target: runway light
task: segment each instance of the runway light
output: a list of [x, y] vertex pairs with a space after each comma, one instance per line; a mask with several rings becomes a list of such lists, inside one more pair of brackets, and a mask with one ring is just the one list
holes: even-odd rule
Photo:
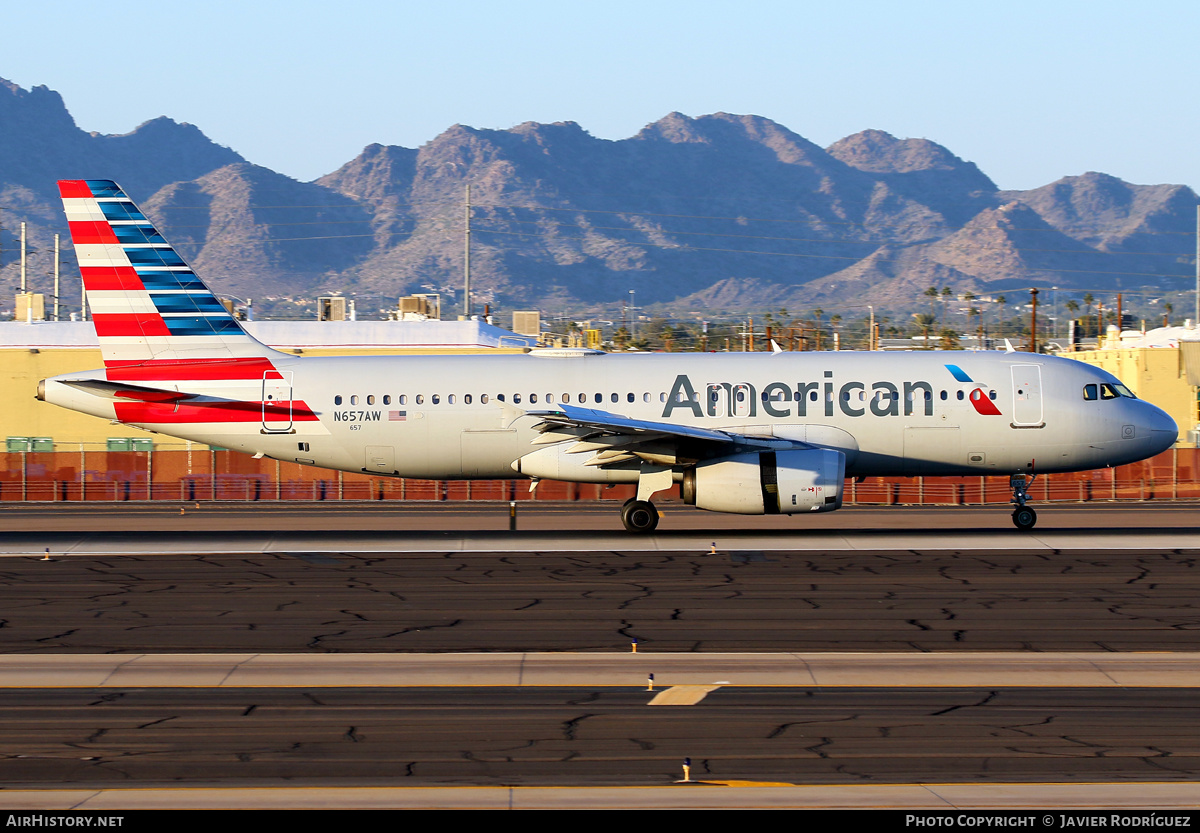
[[654, 673], [649, 673], [648, 676], [648, 680], [647, 691], [654, 691]]

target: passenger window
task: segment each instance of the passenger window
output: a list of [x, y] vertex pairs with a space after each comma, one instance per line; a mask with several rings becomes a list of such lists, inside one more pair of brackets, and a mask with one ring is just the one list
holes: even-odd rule
[[818, 392], [814, 389], [810, 394], [810, 400], [814, 402], [818, 400], [819, 396]]
[[391, 395], [383, 395], [382, 399], [382, 403], [385, 405], [391, 404]]
[[617, 403], [619, 400], [619, 396], [617, 393], [614, 393], [610, 394], [610, 401], [613, 403]]
[[456, 399], [455, 395], [452, 394], [447, 396], [447, 403], [452, 405], [456, 403]]
[[536, 394], [531, 394], [530, 393], [529, 398], [530, 403], [537, 403], [538, 399]]
[[407, 404], [407, 395], [400, 395], [398, 398], [398, 404], [404, 405]]
[[631, 392], [627, 394], [627, 402], [631, 403], [635, 402], [636, 397], [634, 393]]
[[648, 392], [643, 392], [643, 402], [647, 403], [651, 402], [651, 394]]
[[367, 395], [366, 401], [368, 405], [375, 405], [375, 395]]
[[665, 403], [667, 400], [667, 396], [665, 392], [660, 392], [660, 394], [659, 398], [661, 403]]
[[595, 403], [599, 404], [603, 402], [603, 395], [600, 393], [596, 393], [594, 396]]
[[472, 404], [472, 395], [466, 394], [464, 397], [464, 404], [468, 405]]
[[1098, 397], [1098, 389], [1096, 384], [1088, 384], [1084, 386], [1083, 393], [1083, 397], [1085, 401], [1095, 401]]
[[564, 403], [569, 403], [570, 401], [570, 395], [567, 393], [563, 393], [562, 396], [561, 401]]
[[940, 393], [940, 399], [944, 401], [948, 400], [948, 392], [944, 390], [943, 389]]
[[340, 406], [343, 401], [343, 397], [340, 395], [336, 395], [334, 398], [334, 404]]
[[994, 401], [997, 399], [997, 391], [992, 389], [989, 393], [989, 398]]
[[350, 398], [350, 404], [353, 405], [357, 405], [358, 403], [358, 398], [360, 398], [356, 395], [352, 395]]
[[498, 401], [503, 402], [505, 401], [505, 396], [502, 394], [500, 394], [496, 397]]
[[518, 405], [521, 401], [521, 395], [519, 394], [514, 394], [513, 397], [513, 403]]
[[423, 395], [416, 395], [415, 398], [415, 404], [419, 405], [424, 403], [424, 399]]
[[546, 394], [546, 402], [549, 403], [553, 403], [554, 401], [554, 396], [551, 392], [550, 394]]
[[487, 394], [483, 394], [480, 398], [481, 404], [487, 404], [489, 400], [489, 398]]
[[431, 404], [436, 405], [440, 403], [440, 395], [435, 394], [431, 396]]
[[961, 389], [957, 393], [957, 399], [961, 402], [964, 398], [964, 393]]

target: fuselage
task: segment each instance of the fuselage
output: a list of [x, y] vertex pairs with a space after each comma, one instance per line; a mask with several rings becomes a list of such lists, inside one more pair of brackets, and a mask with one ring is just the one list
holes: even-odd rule
[[[45, 381], [46, 401], [173, 436], [275, 458], [348, 471], [431, 479], [506, 478], [529, 474], [519, 462], [536, 451], [538, 417], [525, 414], [567, 404], [640, 420], [725, 430], [738, 435], [835, 448], [846, 453], [846, 476], [907, 475], [1002, 475], [1083, 470], [1137, 461], [1170, 447], [1178, 436], [1175, 424], [1162, 410], [1129, 394], [1111, 374], [1073, 360], [1025, 353], [951, 352], [875, 352], [674, 354], [610, 354], [562, 351], [520, 355], [472, 356], [298, 357], [275, 353], [271, 378], [212, 379], [160, 378], [135, 382], [242, 403], [228, 408], [194, 408], [186, 403], [116, 402], [58, 383], [65, 379], [107, 379], [106, 371], [70, 374]], [[622, 473], [565, 465], [553, 471], [559, 479], [636, 482], [636, 469]]]

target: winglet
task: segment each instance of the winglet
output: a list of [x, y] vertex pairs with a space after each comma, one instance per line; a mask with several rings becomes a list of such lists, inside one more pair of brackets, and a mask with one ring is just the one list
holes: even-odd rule
[[1014, 348], [1008, 338], [1005, 338], [1005, 342], [1006, 348], [1005, 353], [1011, 353], [1016, 352]]
[[770, 343], [772, 348], [772, 353], [776, 354], [784, 352], [774, 339], [771, 339]]

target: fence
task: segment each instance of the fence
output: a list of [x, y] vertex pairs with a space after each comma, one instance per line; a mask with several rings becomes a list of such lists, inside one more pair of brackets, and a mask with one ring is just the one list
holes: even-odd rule
[[[79, 444], [71, 450], [58, 443], [52, 451], [4, 451], [0, 475], [0, 502], [50, 501], [278, 501], [397, 500], [402, 501], [625, 500], [634, 495], [635, 487], [542, 481], [531, 495], [528, 481], [436, 481], [382, 477], [326, 470], [200, 446], [189, 448], [158, 447], [142, 451], [115, 451]], [[1200, 449], [1179, 447], [1142, 462], [1116, 468], [1037, 477], [1029, 493], [1034, 502], [1170, 499], [1200, 499]], [[1007, 475], [994, 477], [952, 477], [870, 478], [846, 481], [844, 498], [847, 504], [972, 504], [1007, 503], [1011, 497]], [[661, 498], [679, 497], [677, 487]]]

